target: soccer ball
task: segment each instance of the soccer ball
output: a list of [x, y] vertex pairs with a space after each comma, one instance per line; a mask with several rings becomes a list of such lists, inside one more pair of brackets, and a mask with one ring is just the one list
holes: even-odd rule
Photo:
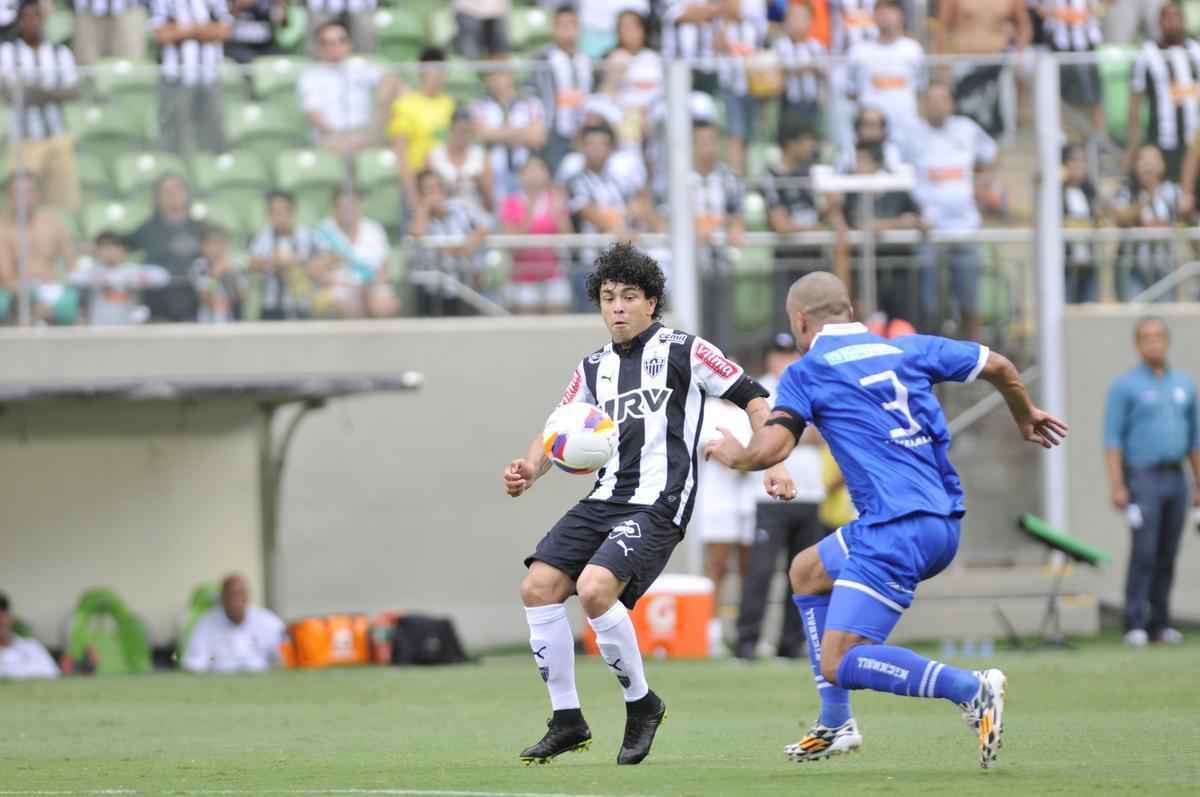
[[556, 466], [569, 473], [576, 474], [590, 473], [602, 467], [613, 455], [617, 449], [618, 439], [616, 425], [604, 411], [593, 405], [577, 402], [560, 406], [548, 417], [543, 434], [543, 446], [547, 455]]

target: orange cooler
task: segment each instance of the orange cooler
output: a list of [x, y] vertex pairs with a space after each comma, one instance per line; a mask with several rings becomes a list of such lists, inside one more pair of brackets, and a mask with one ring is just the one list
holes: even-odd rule
[[[708, 626], [715, 613], [715, 593], [712, 581], [706, 577], [677, 574], [666, 574], [659, 577], [639, 600], [631, 615], [643, 654], [679, 658], [706, 658], [709, 654]], [[599, 651], [591, 625], [585, 625], [583, 641], [588, 654], [598, 655]]]

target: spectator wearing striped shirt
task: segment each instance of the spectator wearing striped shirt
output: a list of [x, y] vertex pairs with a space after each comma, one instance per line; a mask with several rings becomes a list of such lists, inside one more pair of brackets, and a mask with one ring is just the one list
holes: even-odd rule
[[473, 106], [472, 113], [479, 141], [487, 146], [494, 187], [493, 207], [499, 207], [507, 196], [518, 189], [518, 171], [530, 154], [541, 149], [546, 139], [545, 113], [540, 100], [536, 96], [521, 94], [516, 87], [511, 66], [506, 56], [491, 59], [482, 77], [488, 96]]
[[720, 91], [725, 110], [725, 124], [728, 137], [728, 162], [735, 174], [745, 176], [745, 143], [753, 139], [761, 104], [750, 92], [746, 60], [765, 47], [767, 35], [765, 16], [743, 13], [743, 0], [724, 0], [723, 15], [714, 21], [714, 48], [721, 59], [718, 64]]
[[715, 96], [718, 92], [719, 84], [714, 61], [714, 21], [722, 15], [724, 5], [722, 0], [667, 0], [663, 18], [663, 55], [668, 60], [683, 59], [693, 63], [693, 88]]
[[[1140, 146], [1129, 182], [1120, 190], [1114, 199], [1116, 221], [1120, 226], [1139, 228], [1143, 230], [1160, 230], [1173, 227], [1179, 219], [1180, 191], [1178, 185], [1167, 178], [1166, 165], [1162, 152], [1152, 144]], [[1173, 242], [1169, 240], [1135, 240], [1122, 242], [1118, 250], [1118, 269], [1117, 278], [1119, 298], [1127, 300], [1154, 284], [1174, 270]]]
[[224, 150], [223, 104], [219, 71], [223, 56], [223, 44], [233, 33], [233, 19], [225, 0], [151, 0], [151, 28], [160, 47], [160, 119], [164, 148], [180, 154], [189, 155], [198, 150], [220, 152]]
[[82, 66], [90, 66], [102, 58], [120, 58], [138, 61], [144, 60], [146, 55], [146, 11], [143, 3], [138, 0], [74, 0], [75, 18], [72, 47], [77, 63]]
[[[1096, 189], [1089, 175], [1086, 151], [1080, 144], [1073, 144], [1063, 148], [1063, 178], [1062, 195], [1064, 228], [1091, 229], [1098, 225], [1100, 212], [1100, 204]], [[1096, 301], [1098, 297], [1098, 280], [1095, 248], [1093, 244], [1081, 241], [1065, 243], [1064, 259], [1066, 282], [1066, 301], [1070, 303], [1083, 303]]]
[[477, 60], [507, 53], [511, 50], [507, 30], [506, 21], [511, 12], [511, 0], [452, 0], [457, 28], [455, 44], [460, 55], [469, 60]]
[[308, 16], [308, 27], [311, 32], [309, 47], [309, 55], [314, 58], [322, 58], [322, 53], [319, 37], [320, 30], [327, 22], [338, 21], [343, 25], [353, 43], [353, 51], [361, 53], [368, 53], [374, 51], [376, 43], [376, 35], [373, 16], [377, 6], [377, 0], [307, 0]]
[[275, 41], [276, 30], [287, 25], [288, 5], [286, 0], [230, 0], [230, 9], [234, 18], [232, 34], [225, 46], [226, 55], [239, 64], [245, 64], [259, 57], [277, 52]]
[[548, 116], [546, 145], [543, 152], [552, 175], [566, 154], [571, 151], [575, 137], [582, 125], [584, 102], [593, 89], [592, 58], [578, 49], [580, 30], [579, 14], [573, 6], [563, 5], [555, 11], [552, 32], [553, 42], [541, 53], [534, 79], [541, 100]]
[[45, 198], [50, 205], [66, 209], [76, 209], [81, 198], [75, 159], [74, 140], [66, 125], [63, 103], [78, 97], [78, 76], [74, 59], [69, 49], [61, 45], [54, 45], [44, 39], [44, 11], [35, 0], [23, 0], [17, 15], [18, 38], [0, 45], [0, 92], [7, 103], [14, 106], [9, 115], [15, 140], [12, 158], [15, 166], [37, 175], [45, 188]]
[[[412, 266], [415, 271], [441, 272], [473, 287], [482, 287], [483, 263], [481, 255], [482, 244], [492, 225], [492, 219], [475, 204], [448, 196], [444, 181], [437, 173], [427, 169], [417, 175], [418, 199], [408, 233], [423, 244], [416, 250]], [[451, 286], [444, 286], [439, 282], [417, 282], [416, 287], [416, 310], [419, 315], [463, 315], [472, 313], [471, 307], [458, 298], [459, 292]], [[457, 238], [453, 243], [425, 243], [421, 239], [442, 236]]]
[[1149, 124], [1147, 140], [1159, 148], [1166, 162], [1167, 176], [1174, 180], [1179, 180], [1187, 145], [1200, 131], [1200, 43], [1187, 37], [1182, 11], [1178, 5], [1169, 2], [1161, 8], [1159, 19], [1161, 34], [1159, 40], [1145, 42], [1134, 64], [1130, 86], [1128, 141], [1124, 163], [1127, 170], [1132, 170], [1142, 141], [1141, 114], [1144, 102], [1149, 101]]
[[794, 114], [811, 118], [819, 118], [823, 82], [827, 78], [822, 60], [826, 57], [826, 50], [819, 40], [811, 35], [813, 14], [810, 5], [803, 3], [789, 6], [784, 22], [784, 35], [775, 38], [773, 47], [785, 71], [785, 87], [782, 99], [781, 115]]
[[[1042, 18], [1046, 42], [1052, 51], [1073, 53], [1092, 52], [1104, 41], [1099, 21], [1100, 9], [1098, 0], [1040, 0], [1033, 10]], [[1102, 104], [1099, 72], [1095, 63], [1073, 63], [1060, 65], [1062, 97], [1072, 105], [1088, 108], [1091, 114], [1093, 130], [1097, 136], [1108, 127]]]

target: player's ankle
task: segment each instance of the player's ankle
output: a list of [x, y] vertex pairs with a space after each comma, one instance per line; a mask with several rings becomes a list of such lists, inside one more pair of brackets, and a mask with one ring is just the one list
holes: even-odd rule
[[571, 726], [586, 725], [581, 708], [570, 708], [568, 709], [557, 709], [553, 711], [553, 720], [556, 725], [563, 726]]
[[628, 714], [650, 714], [657, 711], [660, 701], [656, 694], [652, 690], [648, 690], [646, 694], [640, 698], [625, 703]]

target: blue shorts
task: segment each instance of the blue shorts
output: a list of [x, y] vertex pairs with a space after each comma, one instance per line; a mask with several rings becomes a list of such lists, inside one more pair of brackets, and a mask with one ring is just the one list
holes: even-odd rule
[[911, 605], [918, 584], [940, 573], [953, 560], [958, 548], [960, 522], [958, 518], [926, 514], [917, 514], [874, 525], [867, 525], [855, 520], [818, 543], [818, 552], [825, 570], [835, 581], [826, 620], [826, 628], [855, 633], [877, 642], [885, 641], [898, 621], [903, 611]]

